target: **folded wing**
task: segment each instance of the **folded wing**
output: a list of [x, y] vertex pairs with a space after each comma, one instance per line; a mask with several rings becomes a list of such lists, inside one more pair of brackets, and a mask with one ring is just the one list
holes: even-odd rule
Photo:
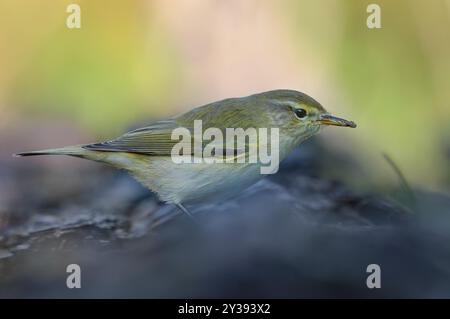
[[95, 151], [118, 152], [125, 152], [159, 156], [169, 156], [174, 145], [180, 142], [176, 139], [172, 140], [171, 138], [173, 130], [180, 127], [175, 120], [167, 120], [156, 122], [149, 126], [137, 129], [129, 132], [113, 140], [83, 146], [84, 149]]

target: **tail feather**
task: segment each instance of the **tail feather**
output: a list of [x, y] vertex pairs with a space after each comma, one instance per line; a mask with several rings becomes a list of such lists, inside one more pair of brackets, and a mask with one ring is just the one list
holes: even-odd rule
[[78, 146], [70, 146], [59, 148], [42, 150], [36, 151], [24, 152], [13, 154], [13, 156], [18, 157], [32, 156], [45, 155], [66, 155], [82, 157], [87, 154], [85, 153], [88, 151], [84, 149], [81, 145], [76, 145]]

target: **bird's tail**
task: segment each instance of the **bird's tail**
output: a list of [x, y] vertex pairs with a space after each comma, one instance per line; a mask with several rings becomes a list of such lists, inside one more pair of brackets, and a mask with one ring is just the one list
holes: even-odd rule
[[87, 157], [89, 151], [83, 148], [83, 145], [79, 145], [75, 146], [69, 146], [60, 148], [50, 149], [40, 150], [36, 151], [24, 152], [13, 154], [13, 156], [18, 157], [30, 156], [47, 155], [66, 155], [80, 157]]

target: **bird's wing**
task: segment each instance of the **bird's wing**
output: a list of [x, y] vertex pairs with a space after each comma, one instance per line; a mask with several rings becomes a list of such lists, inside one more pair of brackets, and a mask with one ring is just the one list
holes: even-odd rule
[[[182, 128], [189, 130], [191, 140], [182, 139], [182, 141], [191, 144], [183, 147], [184, 155], [190, 155], [185, 153], [187, 149], [191, 149], [191, 155], [202, 154], [205, 146], [209, 146], [210, 151], [213, 147], [215, 152], [219, 152], [227, 156], [227, 160], [247, 155], [258, 148], [258, 142], [252, 141], [245, 139], [244, 145], [233, 145], [229, 147], [225, 132], [227, 128], [248, 128], [248, 123], [252, 123], [254, 119], [253, 112], [241, 99], [228, 99], [215, 106], [207, 105], [194, 109], [175, 118], [156, 122], [152, 125], [129, 132], [113, 140], [84, 146], [85, 149], [97, 151], [122, 152], [136, 153], [149, 155], [162, 156], [171, 156], [174, 146], [180, 143], [179, 136], [172, 137], [173, 129]], [[222, 133], [222, 139], [202, 140], [201, 131], [200, 136], [195, 136], [194, 124], [197, 119], [202, 120], [203, 126], [203, 130], [214, 127], [219, 128]]]
[[180, 141], [171, 139], [173, 130], [181, 126], [174, 120], [166, 120], [164, 121], [159, 121], [149, 126], [137, 129], [129, 132], [113, 140], [83, 146], [86, 150], [113, 152], [125, 152], [142, 154], [160, 156], [165, 156], [170, 155], [172, 148]]
[[[226, 149], [225, 141], [215, 140], [202, 140], [201, 136], [196, 136], [192, 127], [181, 125], [175, 120], [167, 120], [157, 122], [149, 126], [137, 129], [129, 132], [113, 140], [92, 144], [84, 145], [83, 148], [88, 150], [110, 152], [124, 152], [142, 154], [156, 156], [171, 156], [174, 146], [182, 142], [183, 151], [191, 150], [190, 154], [182, 154], [187, 155], [202, 154], [203, 150], [205, 146], [214, 147], [216, 151], [222, 150], [222, 154], [227, 156], [228, 160], [240, 156], [245, 153], [245, 150], [235, 149], [230, 150]], [[173, 130], [179, 128], [183, 128], [189, 131], [190, 139], [181, 139], [176, 133], [173, 140], [172, 135]], [[198, 147], [199, 153], [196, 153]]]

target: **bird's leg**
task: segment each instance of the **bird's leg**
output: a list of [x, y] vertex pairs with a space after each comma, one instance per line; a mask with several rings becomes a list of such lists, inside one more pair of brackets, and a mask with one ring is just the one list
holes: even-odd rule
[[184, 213], [188, 215], [191, 219], [195, 220], [195, 219], [191, 212], [180, 203], [176, 204], [176, 206]]

